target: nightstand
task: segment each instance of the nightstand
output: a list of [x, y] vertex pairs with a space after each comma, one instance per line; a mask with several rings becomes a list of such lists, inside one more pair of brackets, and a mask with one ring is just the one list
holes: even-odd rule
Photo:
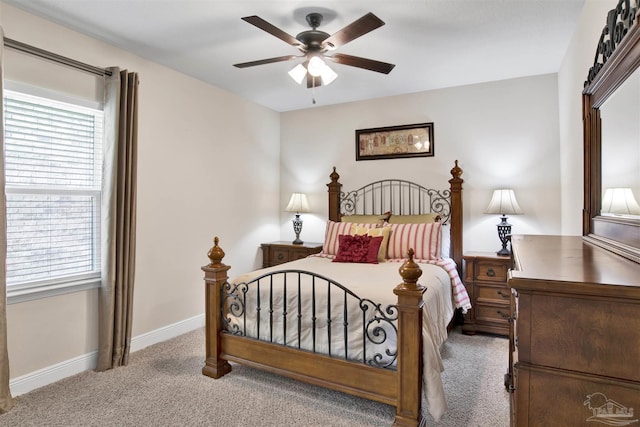
[[292, 244], [291, 242], [281, 241], [276, 241], [278, 242], [262, 243], [261, 245], [263, 252], [263, 268], [278, 265], [287, 262], [307, 257], [307, 256], [321, 252], [323, 245], [322, 243], [312, 243], [306, 242], [302, 244]]
[[471, 300], [472, 308], [465, 314], [462, 329], [464, 333], [471, 334], [478, 332], [492, 333], [507, 336], [509, 335], [510, 307], [510, 290], [507, 285], [507, 275], [511, 265], [511, 258], [497, 255], [493, 252], [470, 252], [463, 255], [464, 272], [464, 283]]

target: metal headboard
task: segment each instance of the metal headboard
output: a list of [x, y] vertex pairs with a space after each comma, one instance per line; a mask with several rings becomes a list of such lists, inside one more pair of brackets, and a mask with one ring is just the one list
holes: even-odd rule
[[451, 214], [451, 193], [450, 189], [438, 190], [424, 187], [411, 181], [396, 179], [385, 179], [368, 184], [356, 190], [340, 193], [340, 212], [344, 215], [362, 214], [367, 215], [383, 214], [390, 211], [393, 215], [409, 215], [433, 213], [440, 214], [442, 223], [449, 223]]

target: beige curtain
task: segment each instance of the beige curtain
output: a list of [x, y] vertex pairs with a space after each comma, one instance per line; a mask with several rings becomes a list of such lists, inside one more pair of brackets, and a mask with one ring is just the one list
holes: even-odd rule
[[115, 67], [109, 69], [113, 74], [106, 77], [105, 92], [105, 121], [106, 125], [104, 147], [105, 156], [102, 214], [102, 282], [100, 290], [99, 323], [99, 346], [97, 370], [102, 371], [127, 364], [130, 350], [135, 266], [137, 155], [137, 111], [138, 75]]
[[[13, 401], [9, 386], [10, 377], [8, 353], [7, 340], [6, 294], [6, 250], [7, 245], [6, 238], [6, 208], [4, 192], [5, 184], [4, 161], [4, 101], [0, 105], [0, 187], [2, 190], [2, 197], [0, 197], [0, 228], [2, 231], [0, 239], [0, 292], [3, 296], [0, 299], [0, 413], [4, 413], [10, 410], [13, 405]], [[0, 66], [0, 97], [3, 101], [3, 64], [4, 34], [2, 28], [0, 28]]]

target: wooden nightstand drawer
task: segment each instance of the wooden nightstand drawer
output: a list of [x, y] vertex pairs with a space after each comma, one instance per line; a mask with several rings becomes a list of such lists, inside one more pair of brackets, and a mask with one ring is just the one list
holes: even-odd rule
[[503, 303], [508, 305], [510, 302], [510, 290], [500, 285], [492, 285], [483, 284], [479, 285], [476, 285], [475, 290], [476, 292], [474, 296], [476, 300], [492, 302], [497, 304]]
[[477, 264], [476, 280], [480, 280], [493, 281], [506, 283], [507, 278], [508, 266], [503, 262], [499, 263], [487, 261], [479, 261]]
[[290, 242], [272, 242], [261, 244], [263, 252], [263, 267], [268, 267], [282, 264], [288, 262], [307, 257], [307, 256], [318, 253], [322, 250], [322, 243], [313, 243], [293, 244]]
[[500, 324], [506, 328], [508, 328], [508, 320], [509, 316], [510, 308], [509, 304], [504, 305], [492, 304], [477, 304], [475, 308], [476, 312], [476, 320], [487, 321]]
[[269, 260], [270, 265], [276, 265], [284, 263], [290, 260], [289, 250], [282, 248], [278, 247], [274, 247], [271, 251], [270, 255]]

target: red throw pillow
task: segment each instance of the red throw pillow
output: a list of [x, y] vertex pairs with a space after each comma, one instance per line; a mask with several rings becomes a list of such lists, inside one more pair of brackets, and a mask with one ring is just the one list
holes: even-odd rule
[[333, 261], [334, 262], [370, 263], [378, 264], [378, 252], [383, 239], [383, 237], [381, 236], [374, 237], [366, 235], [340, 235], [338, 251]]

